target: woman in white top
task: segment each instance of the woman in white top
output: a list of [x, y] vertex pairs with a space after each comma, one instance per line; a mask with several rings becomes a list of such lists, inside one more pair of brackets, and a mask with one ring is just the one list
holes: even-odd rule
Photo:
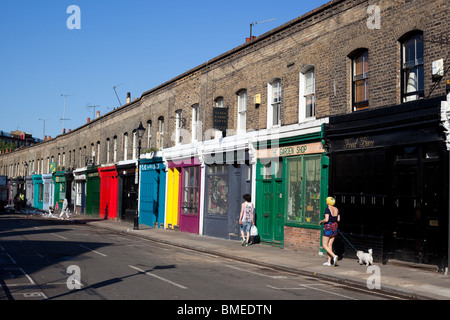
[[[251, 227], [254, 223], [253, 218], [253, 205], [251, 202], [251, 197], [249, 194], [245, 194], [243, 197], [245, 201], [241, 206], [241, 209], [239, 221], [240, 229], [242, 240], [242, 246], [248, 246], [248, 242], [250, 237], [250, 231]], [[245, 233], [246, 231], [246, 235], [245, 237]]]

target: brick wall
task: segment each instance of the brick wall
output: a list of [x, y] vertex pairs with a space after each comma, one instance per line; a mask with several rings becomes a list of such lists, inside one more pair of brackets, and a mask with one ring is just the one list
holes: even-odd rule
[[317, 254], [320, 249], [320, 243], [321, 231], [317, 229], [310, 229], [294, 227], [286, 226], [284, 228], [284, 248], [293, 250], [297, 251], [308, 252], [313, 254]]

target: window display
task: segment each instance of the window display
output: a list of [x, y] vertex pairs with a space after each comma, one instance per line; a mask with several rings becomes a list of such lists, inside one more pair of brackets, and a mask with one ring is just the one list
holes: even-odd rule
[[317, 224], [320, 219], [320, 193], [321, 171], [321, 156], [302, 156], [288, 159], [288, 179], [287, 184], [288, 192], [287, 215], [287, 220], [293, 222], [297, 222], [305, 224]]

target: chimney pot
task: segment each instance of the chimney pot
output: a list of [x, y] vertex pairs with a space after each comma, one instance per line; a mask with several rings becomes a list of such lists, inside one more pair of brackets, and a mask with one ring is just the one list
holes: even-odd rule
[[128, 105], [131, 101], [131, 94], [129, 91], [127, 94], [127, 103]]
[[87, 118], [87, 123], [91, 122], [90, 121], [90, 117]]

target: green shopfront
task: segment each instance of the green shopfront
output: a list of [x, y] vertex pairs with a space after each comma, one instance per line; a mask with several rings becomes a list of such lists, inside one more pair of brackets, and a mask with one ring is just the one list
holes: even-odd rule
[[321, 229], [318, 224], [323, 217], [328, 189], [328, 159], [321, 140], [321, 132], [305, 135], [287, 139], [280, 139], [278, 145], [258, 144], [258, 158], [256, 178], [256, 192], [257, 196], [256, 209], [258, 231], [263, 242], [267, 242], [287, 248], [318, 253], [321, 249]]

